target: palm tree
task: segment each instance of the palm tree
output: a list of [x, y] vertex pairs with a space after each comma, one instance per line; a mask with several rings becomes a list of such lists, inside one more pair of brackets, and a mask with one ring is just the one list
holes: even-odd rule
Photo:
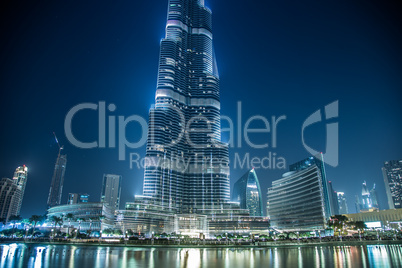
[[65, 219], [69, 221], [68, 229], [67, 234], [68, 236], [69, 234], [69, 230], [71, 226], [71, 220], [72, 222], [75, 218], [73, 214], [71, 213], [69, 213], [65, 215]]
[[38, 222], [39, 222], [43, 221], [44, 217], [40, 215], [32, 215], [29, 219], [30, 222], [34, 224], [32, 233], [31, 240], [31, 242], [34, 235], [35, 229], [35, 228]]
[[77, 239], [77, 237], [80, 232], [81, 222], [85, 221], [85, 219], [83, 218], [77, 218], [77, 221], [79, 222], [79, 226], [76, 236]]
[[52, 222], [54, 222], [54, 227], [56, 232], [56, 228], [58, 224], [59, 225], [61, 229], [61, 225], [63, 224], [63, 219], [60, 217], [56, 216], [52, 216], [51, 219]]
[[19, 215], [11, 215], [9, 218], [10, 221], [13, 222], [13, 235], [15, 231], [15, 226], [17, 222], [22, 220], [21, 216]]
[[7, 220], [6, 218], [0, 218], [0, 223], [2, 223], [3, 227], [4, 228], [6, 224]]

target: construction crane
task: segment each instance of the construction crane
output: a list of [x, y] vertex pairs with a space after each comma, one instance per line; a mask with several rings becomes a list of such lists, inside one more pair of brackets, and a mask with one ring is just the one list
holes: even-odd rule
[[61, 151], [64, 147], [60, 145], [60, 144], [55, 133], [56, 132], [53, 132], [55, 139], [56, 143], [58, 144], [59, 150], [58, 156], [60, 156]]

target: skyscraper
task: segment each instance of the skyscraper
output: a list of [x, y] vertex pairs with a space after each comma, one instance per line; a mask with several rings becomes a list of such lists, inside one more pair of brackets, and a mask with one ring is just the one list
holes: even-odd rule
[[101, 202], [105, 203], [114, 209], [118, 211], [120, 203], [121, 185], [122, 178], [120, 175], [104, 174], [103, 176], [103, 180], [101, 196]]
[[205, 6], [203, 0], [169, 0], [165, 37], [161, 40], [157, 87], [155, 99], [155, 106], [150, 108], [143, 191], [143, 195], [152, 199], [154, 203], [169, 211], [176, 213], [211, 213], [229, 201], [230, 195], [230, 190], [228, 160], [228, 145], [221, 143], [220, 116], [220, 102], [219, 79], [212, 40], [211, 10]]
[[20, 212], [24, 195], [26, 185], [28, 176], [28, 169], [25, 165], [18, 167], [14, 173], [13, 179], [3, 178], [0, 182], [0, 218], [4, 218], [8, 220], [10, 216], [20, 215]]
[[387, 197], [389, 209], [402, 208], [402, 160], [392, 160], [384, 163], [384, 167], [382, 169], [385, 186]]
[[348, 214], [348, 209], [346, 199], [344, 192], [337, 192], [337, 196], [339, 209], [339, 214], [343, 215], [344, 214]]
[[328, 190], [322, 154], [316, 158], [311, 157], [296, 163], [290, 166], [290, 171], [284, 174], [281, 179], [276, 180], [272, 182], [272, 187], [268, 189], [268, 197], [269, 205], [268, 209], [271, 225], [275, 229], [287, 231], [310, 230], [322, 230], [326, 228], [327, 221], [331, 215], [330, 204], [330, 198], [328, 192], [324, 192]]
[[17, 210], [17, 214], [14, 215], [19, 215], [20, 213], [21, 208], [24, 195], [27, 181], [28, 177], [28, 168], [24, 165], [17, 167], [17, 168], [14, 173], [13, 180], [15, 185], [17, 185], [17, 186], [20, 191], [18, 192], [17, 193], [17, 203], [18, 201]]
[[55, 165], [54, 172], [52, 178], [51, 185], [49, 190], [49, 194], [47, 203], [48, 207], [51, 207], [56, 206], [61, 204], [62, 192], [64, 181], [64, 177], [66, 168], [67, 160], [67, 155], [62, 155], [60, 151], [64, 148], [60, 146], [58, 156]]
[[332, 182], [330, 181], [328, 181], [329, 198], [331, 199], [331, 214], [334, 215], [338, 215], [339, 213], [339, 207], [338, 202], [337, 193], [333, 188]]
[[240, 208], [249, 210], [250, 216], [263, 216], [263, 212], [262, 197], [261, 190], [258, 178], [254, 168], [245, 173], [234, 185], [232, 200], [240, 203]]
[[362, 185], [362, 193], [360, 199], [357, 195], [356, 198], [356, 208], [357, 212], [364, 212], [376, 210], [379, 210], [379, 207], [377, 193], [375, 189], [375, 183], [371, 191], [367, 186], [367, 184], [365, 180]]

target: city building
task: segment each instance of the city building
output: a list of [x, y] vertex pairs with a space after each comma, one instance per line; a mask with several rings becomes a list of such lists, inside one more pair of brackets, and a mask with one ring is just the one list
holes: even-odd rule
[[60, 146], [58, 156], [56, 160], [50, 188], [49, 190], [49, 194], [47, 203], [48, 207], [57, 206], [61, 204], [62, 195], [62, 191], [64, 182], [64, 177], [66, 168], [67, 160], [67, 155], [65, 155], [61, 154], [61, 150], [64, 148]]
[[100, 201], [105, 203], [109, 206], [116, 210], [120, 209], [119, 208], [120, 203], [121, 185], [122, 177], [119, 175], [108, 174], [104, 174], [103, 176], [103, 180], [101, 194], [101, 199]]
[[165, 37], [161, 40], [157, 87], [154, 106], [150, 109], [143, 190], [143, 195], [154, 199], [156, 204], [167, 209], [176, 214], [212, 214], [230, 201], [229, 163], [228, 145], [221, 142], [219, 77], [213, 47], [212, 37], [211, 10], [204, 5], [204, 1], [200, 0], [175, 1], [169, 0]]
[[2, 178], [0, 182], [0, 218], [5, 219], [7, 223], [10, 217], [10, 216], [14, 216], [19, 215], [18, 209], [18, 205], [21, 194], [21, 191], [15, 183], [15, 181], [11, 179], [7, 178]]
[[13, 178], [14, 179], [4, 178], [0, 181], [0, 218], [4, 218], [7, 222], [10, 216], [15, 216], [20, 215], [20, 212], [23, 200], [26, 185], [28, 177], [28, 168], [24, 165], [16, 168]]
[[28, 168], [25, 165], [17, 167], [17, 168], [14, 173], [13, 179], [14, 183], [21, 190], [17, 192], [18, 205], [17, 206], [17, 214], [15, 215], [19, 215], [20, 213], [21, 208], [24, 195], [27, 181], [28, 177]]
[[250, 216], [263, 216], [263, 207], [261, 190], [258, 178], [254, 168], [245, 173], [234, 185], [232, 197], [232, 201], [239, 202], [241, 209], [248, 209]]
[[323, 155], [321, 154], [314, 157], [309, 157], [290, 166], [290, 171], [284, 174], [281, 179], [276, 180], [272, 182], [272, 187], [268, 189], [268, 200], [269, 204], [268, 211], [272, 228], [283, 231], [322, 230], [326, 228], [328, 219], [331, 215], [330, 195], [328, 191], [328, 185], [326, 178]]
[[384, 167], [382, 169], [385, 186], [387, 197], [389, 209], [402, 208], [402, 160], [392, 160], [384, 163]]
[[333, 188], [332, 182], [330, 181], [328, 181], [328, 185], [329, 195], [331, 206], [331, 214], [334, 215], [339, 215], [339, 207], [338, 202], [337, 193]]
[[[85, 232], [89, 230], [93, 232], [98, 232], [105, 229], [114, 227], [114, 216], [113, 209], [104, 203], [86, 202], [81, 203], [73, 204], [55, 206], [48, 209], [47, 218], [50, 222], [53, 216], [59, 217], [63, 219], [63, 226], [62, 226], [65, 230], [75, 228], [81, 232]], [[73, 215], [73, 219], [71, 220], [66, 219], [65, 216], [70, 213]]]
[[375, 226], [374, 223], [378, 223], [376, 226], [386, 228], [395, 228], [400, 229], [402, 225], [402, 209], [390, 209], [386, 210], [380, 210], [365, 212], [356, 213], [350, 214], [346, 214], [347, 218], [351, 221], [361, 221], [365, 222], [367, 226]]
[[356, 195], [356, 211], [359, 212], [365, 212], [379, 210], [378, 200], [377, 193], [375, 189], [375, 183], [372, 190], [368, 189], [366, 181], [364, 181], [362, 185], [362, 192], [360, 197]]
[[67, 204], [74, 204], [83, 203], [87, 203], [89, 199], [89, 195], [85, 193], [84, 194], [78, 193], [69, 193], [68, 198]]
[[344, 192], [337, 192], [337, 197], [339, 210], [339, 214], [343, 215], [344, 214], [348, 214], [348, 209], [346, 199]]

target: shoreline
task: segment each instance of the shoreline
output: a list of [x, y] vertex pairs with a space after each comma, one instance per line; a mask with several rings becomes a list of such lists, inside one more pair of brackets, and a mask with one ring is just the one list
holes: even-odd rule
[[32, 241], [4, 241], [0, 242], [0, 245], [14, 244], [37, 245], [54, 245], [59, 246], [63, 245], [68, 246], [77, 246], [100, 247], [118, 247], [141, 248], [153, 248], [157, 249], [168, 248], [199, 248], [214, 249], [218, 248], [225, 249], [223, 248], [236, 249], [246, 249], [250, 248], [255, 249], [278, 248], [312, 247], [323, 246], [341, 246], [386, 245], [402, 245], [402, 240], [376, 240], [374, 241], [340, 241], [322, 242], [306, 243], [270, 242], [258, 242], [254, 245], [238, 245], [234, 244], [224, 245], [213, 245], [209, 244], [205, 245], [200, 244], [198, 245], [189, 244], [173, 245], [164, 245], [158, 244], [154, 245], [148, 244], [115, 243], [71, 242], [54, 242]]

